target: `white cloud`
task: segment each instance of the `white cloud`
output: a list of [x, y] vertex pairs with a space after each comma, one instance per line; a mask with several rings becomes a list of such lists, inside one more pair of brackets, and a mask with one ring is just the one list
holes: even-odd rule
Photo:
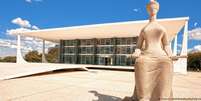
[[[43, 48], [42, 44], [42, 40], [40, 39], [28, 37], [23, 37], [22, 42], [22, 46], [24, 46], [24, 50], [27, 51], [31, 51], [36, 50], [40, 52], [41, 54], [42, 50], [42, 46]], [[47, 53], [47, 49], [50, 47], [54, 47], [55, 45], [56, 44], [48, 41], [45, 42], [46, 50]]]
[[178, 49], [179, 48], [182, 48], [182, 44], [177, 44]]
[[26, 2], [31, 3], [33, 1], [29, 0], [25, 0]]
[[10, 29], [6, 31], [8, 35], [13, 35], [18, 34], [23, 31], [38, 30], [39, 28], [38, 27], [34, 25], [32, 26], [28, 20], [23, 20], [22, 18], [18, 17], [16, 18], [11, 21], [12, 23], [20, 26], [20, 28], [12, 29]]
[[132, 10], [136, 13], [140, 12], [141, 11], [140, 8], [135, 8]]
[[42, 2], [44, 0], [24, 0], [29, 3], [36, 2]]
[[[36, 50], [40, 52], [41, 54], [42, 50], [42, 40], [36, 38], [28, 37], [21, 37], [21, 45], [23, 53], [26, 54], [26, 52]], [[14, 24], [16, 24], [20, 26], [20, 28], [12, 29], [7, 30], [6, 33], [9, 35], [13, 35], [20, 34], [20, 32], [25, 31], [37, 30], [39, 29], [38, 27], [34, 25], [32, 26], [28, 20], [24, 20], [18, 17], [18, 18], [13, 19], [11, 22]], [[2, 50], [1, 52], [0, 53], [0, 57], [5, 55], [9, 55], [11, 51], [5, 51], [6, 50], [13, 50], [13, 48], [16, 52], [16, 49], [14, 48], [18, 47], [16, 45], [17, 40], [5, 39], [0, 39], [0, 50]], [[46, 41], [46, 53], [49, 47], [53, 47], [57, 44], [50, 42]], [[4, 48], [4, 52], [2, 52], [3, 51], [2, 49]]]
[[138, 9], [133, 9], [134, 12], [138, 12], [140, 10]]
[[30, 41], [34, 40], [34, 38], [32, 37], [25, 37], [25, 40]]
[[[28, 37], [22, 37], [21, 44], [23, 54], [25, 54], [30, 51], [36, 50], [40, 53], [42, 53], [42, 40], [34, 38]], [[8, 56], [10, 53], [10, 52], [14, 53], [13, 52], [14, 49], [16, 53], [16, 46], [17, 48], [16, 44], [17, 40], [5, 39], [0, 39], [0, 50], [3, 50], [0, 53], [0, 57], [4, 56]], [[46, 46], [46, 50], [45, 50], [47, 53], [48, 49], [48, 48], [53, 47], [57, 44], [55, 43], [51, 43], [53, 42], [46, 41], [45, 46]], [[6, 50], [8, 51], [5, 51]]]
[[196, 21], [194, 24], [194, 27], [197, 27], [198, 23]]
[[0, 39], [0, 46], [3, 47], [16, 48], [16, 44], [15, 40], [4, 39]]
[[29, 21], [27, 20], [23, 20], [23, 19], [19, 17], [14, 19], [11, 21], [13, 24], [16, 24], [20, 26], [21, 27], [27, 28], [31, 27], [31, 25]]
[[194, 48], [188, 49], [189, 54], [190, 53], [195, 52], [201, 52], [201, 45], [197, 45], [193, 47]]
[[190, 31], [189, 31], [188, 35], [189, 33], [189, 38], [193, 40], [201, 40], [201, 28], [196, 28]]
[[32, 28], [34, 30], [38, 30], [39, 28], [37, 26], [33, 25]]
[[44, 0], [34, 0], [32, 1], [38, 2], [42, 2]]
[[18, 29], [14, 29], [6, 30], [6, 33], [9, 35], [14, 35], [18, 34], [23, 31], [30, 31], [30, 29], [24, 28], [16, 28]]

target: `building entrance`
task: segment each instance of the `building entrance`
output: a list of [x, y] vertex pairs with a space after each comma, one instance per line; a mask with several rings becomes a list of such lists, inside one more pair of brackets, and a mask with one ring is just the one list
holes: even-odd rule
[[104, 57], [105, 63], [105, 65], [112, 65], [112, 58], [110, 57]]
[[108, 56], [100, 56], [98, 59], [98, 64], [101, 65], [113, 65], [112, 57]]

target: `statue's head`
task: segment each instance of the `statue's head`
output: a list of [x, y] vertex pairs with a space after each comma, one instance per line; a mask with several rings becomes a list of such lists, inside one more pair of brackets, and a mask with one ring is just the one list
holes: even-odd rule
[[153, 0], [151, 0], [151, 2], [147, 4], [146, 8], [148, 13], [149, 13], [150, 16], [156, 15], [159, 10], [159, 3], [157, 1]]

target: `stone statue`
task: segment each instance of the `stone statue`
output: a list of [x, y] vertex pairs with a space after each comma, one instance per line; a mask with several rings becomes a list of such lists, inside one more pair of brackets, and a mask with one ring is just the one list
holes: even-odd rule
[[[159, 3], [153, 0], [151, 2], [147, 4], [147, 10], [150, 16], [149, 23], [142, 29], [140, 34], [138, 40], [135, 52], [132, 55], [132, 57], [136, 58], [135, 65], [135, 88], [133, 96], [127, 101], [159, 101], [163, 100], [168, 101], [173, 97], [172, 89], [173, 69], [173, 60], [177, 60], [178, 58], [177, 56], [173, 56], [172, 53], [171, 48], [166, 29], [161, 25], [158, 23], [156, 17], [157, 17], [157, 13], [159, 9]], [[122, 101], [126, 101], [125, 99]]]

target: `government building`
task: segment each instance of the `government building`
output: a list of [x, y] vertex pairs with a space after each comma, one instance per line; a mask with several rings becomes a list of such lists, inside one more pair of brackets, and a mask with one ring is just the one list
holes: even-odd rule
[[[107, 69], [107, 66], [134, 66], [134, 60], [132, 60], [130, 56], [135, 51], [137, 39], [142, 29], [150, 20], [140, 20], [138, 21], [132, 21], [120, 22], [108, 23], [98, 24], [86, 25], [66, 27], [35, 30], [27, 31], [27, 30], [14, 33], [17, 37], [17, 63], [24, 63], [25, 61], [21, 55], [20, 40], [21, 36], [38, 38], [43, 40], [43, 46], [42, 61], [45, 62], [45, 48], [45, 41], [49, 41], [54, 42], [59, 44], [59, 63], [64, 64], [75, 64], [101, 66], [105, 66]], [[158, 23], [165, 27], [167, 31], [169, 41], [172, 45], [172, 50], [174, 55], [180, 55], [187, 56], [188, 34], [188, 23], [189, 17], [179, 17], [177, 18], [169, 18], [157, 19]], [[174, 62], [174, 71], [176, 72], [187, 73], [187, 58], [180, 58], [178, 61]], [[181, 41], [182, 43], [181, 51], [179, 54], [177, 48], [178, 41], [177, 36], [183, 29], [183, 36]]]
[[101, 38], [87, 39], [65, 40], [61, 40], [60, 43], [60, 61], [61, 63], [78, 64], [85, 64], [104, 65], [113, 65], [130, 66], [134, 63], [130, 56], [134, 51], [135, 49], [137, 38], [137, 37], [116, 38], [114, 38]]

